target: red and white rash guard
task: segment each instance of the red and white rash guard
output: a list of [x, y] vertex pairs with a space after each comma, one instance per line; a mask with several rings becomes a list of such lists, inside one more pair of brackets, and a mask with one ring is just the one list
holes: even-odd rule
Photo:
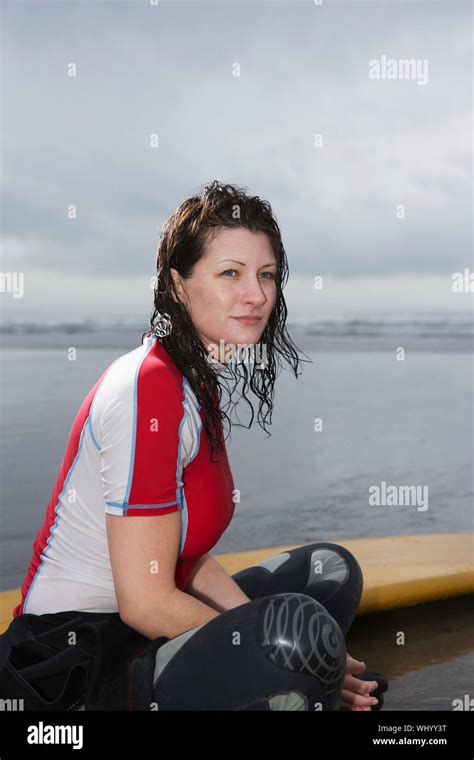
[[233, 490], [234, 484], [226, 453], [218, 462], [210, 462], [210, 444], [204, 425], [204, 413], [186, 378], [178, 369], [157, 337], [149, 332], [141, 345], [113, 362], [84, 399], [70, 431], [64, 456], [42, 526], [33, 544], [33, 554], [22, 588], [22, 600], [13, 611], [13, 617], [25, 613], [41, 614], [72, 610], [91, 612], [118, 612], [106, 531], [105, 513], [124, 517], [161, 515], [180, 510], [182, 531], [175, 575], [176, 586], [183, 590], [194, 564], [215, 545], [231, 520], [234, 512]]

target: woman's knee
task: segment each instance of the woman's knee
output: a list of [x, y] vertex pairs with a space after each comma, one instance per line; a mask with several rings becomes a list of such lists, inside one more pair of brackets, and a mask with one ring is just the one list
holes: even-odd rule
[[357, 559], [349, 549], [339, 544], [327, 542], [319, 542], [305, 546], [308, 558], [308, 585], [322, 581], [331, 581], [340, 586], [350, 581], [355, 588], [359, 587], [361, 594], [363, 585], [363, 576], [361, 567]]
[[346, 662], [346, 649], [344, 636], [337, 622], [322, 604], [307, 594], [287, 592], [263, 598], [257, 621], [256, 633], [261, 648], [270, 647], [267, 654], [268, 659], [278, 667], [291, 671], [307, 674], [317, 678], [329, 695], [338, 690], [344, 677]]
[[[183, 638], [183, 644], [173, 652], [169, 642], [165, 644], [171, 657], [155, 671], [158, 676], [154, 683], [154, 695], [160, 710], [179, 710], [312, 709], [335, 710], [346, 670], [346, 650], [344, 636], [338, 624], [324, 606], [308, 595], [300, 593], [281, 593], [257, 599], [225, 612], [197, 629], [193, 635]], [[299, 695], [296, 709], [294, 695]]]
[[339, 624], [344, 634], [348, 632], [357, 613], [361, 600], [363, 588], [363, 576], [360, 564], [350, 550], [338, 544], [329, 542], [317, 542], [298, 547], [267, 558], [258, 565], [259, 572], [267, 574], [264, 579], [259, 579], [258, 596], [262, 597], [271, 594], [289, 591], [307, 594], [323, 604]]
[[306, 588], [315, 582], [328, 581], [336, 589], [350, 581], [351, 585], [362, 592], [363, 581], [362, 570], [355, 556], [346, 548], [335, 543], [325, 542], [318, 542], [301, 546], [275, 554], [233, 575], [233, 577], [251, 598], [287, 591], [296, 591], [305, 592]]

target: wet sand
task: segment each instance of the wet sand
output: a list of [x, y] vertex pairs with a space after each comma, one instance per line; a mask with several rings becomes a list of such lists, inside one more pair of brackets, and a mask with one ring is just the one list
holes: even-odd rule
[[474, 699], [474, 594], [392, 610], [357, 617], [346, 639], [348, 652], [355, 658], [366, 662], [367, 671], [377, 671], [385, 675], [389, 681], [389, 689], [384, 696], [383, 711], [396, 710], [413, 711], [442, 710], [469, 709], [469, 699]]

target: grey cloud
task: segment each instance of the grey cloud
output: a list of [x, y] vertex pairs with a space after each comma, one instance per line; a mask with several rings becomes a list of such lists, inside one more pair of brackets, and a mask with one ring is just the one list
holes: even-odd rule
[[[412, 272], [438, 273], [462, 266], [470, 239], [471, 167], [469, 158], [470, 106], [470, 5], [466, 3], [342, 3], [226, 2], [160, 3], [155, 8], [144, 3], [5, 3], [4, 17], [4, 188], [2, 232], [6, 240], [25, 241], [4, 252], [4, 270], [30, 266], [73, 273], [127, 277], [151, 270], [159, 226], [177, 204], [199, 186], [215, 178], [242, 184], [271, 203], [278, 218], [294, 275], [375, 275]], [[413, 81], [369, 81], [368, 61], [381, 55], [429, 59], [429, 82], [424, 88]], [[66, 219], [66, 207], [77, 203], [79, 217], [73, 224]], [[406, 204], [406, 221], [394, 220], [396, 204]], [[78, 79], [65, 76], [69, 61], [78, 63]], [[315, 151], [312, 140], [321, 131], [324, 149]], [[154, 151], [147, 142], [156, 131], [161, 145]], [[231, 77], [231, 65], [241, 64], [241, 78]]]

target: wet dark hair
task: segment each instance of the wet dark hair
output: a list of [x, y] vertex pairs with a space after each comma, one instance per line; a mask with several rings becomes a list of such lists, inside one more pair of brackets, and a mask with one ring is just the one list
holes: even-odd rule
[[[229, 405], [239, 380], [243, 380], [242, 396], [249, 405], [252, 415], [248, 428], [252, 425], [254, 414], [253, 406], [245, 394], [249, 387], [259, 400], [258, 421], [264, 431], [269, 434], [264, 424], [271, 424], [275, 381], [277, 376], [277, 367], [281, 370], [281, 356], [290, 364], [297, 379], [299, 362], [298, 350], [286, 330], [287, 307], [282, 292], [288, 277], [288, 267], [279, 227], [269, 203], [256, 196], [249, 196], [243, 187], [221, 183], [216, 180], [196, 194], [182, 202], [166, 221], [161, 232], [157, 255], [157, 277], [154, 292], [154, 308], [150, 321], [151, 331], [155, 331], [156, 323], [161, 314], [168, 314], [172, 324], [171, 333], [159, 339], [177, 367], [187, 379], [205, 414], [205, 428], [211, 444], [211, 462], [213, 452], [224, 451], [222, 421], [227, 418], [230, 430], [233, 422], [221, 407], [223, 379], [233, 378], [234, 386], [230, 392]], [[181, 302], [170, 269], [175, 269], [184, 280], [192, 277], [194, 266], [205, 252], [205, 246], [220, 228], [245, 228], [254, 233], [263, 232], [267, 234], [272, 247], [277, 265], [275, 277], [277, 289], [276, 302], [261, 338], [252, 351], [251, 372], [244, 361], [230, 361], [224, 372], [216, 373], [185, 305]], [[263, 368], [253, 360], [262, 350], [266, 356]]]

